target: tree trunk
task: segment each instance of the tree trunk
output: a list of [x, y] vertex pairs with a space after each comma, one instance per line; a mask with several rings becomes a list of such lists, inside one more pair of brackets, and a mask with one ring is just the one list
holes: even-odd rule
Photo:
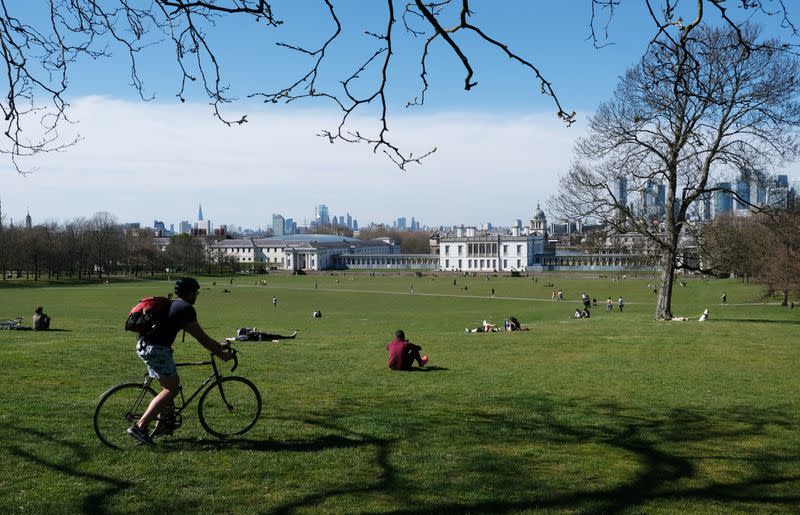
[[671, 249], [663, 254], [661, 262], [662, 270], [660, 288], [658, 292], [658, 297], [655, 315], [655, 319], [660, 320], [672, 320], [671, 305], [672, 292], [674, 281], [675, 260], [676, 254], [675, 249]]
[[785, 288], [782, 292], [782, 299], [781, 306], [786, 307], [788, 306], [788, 302], [789, 290]]

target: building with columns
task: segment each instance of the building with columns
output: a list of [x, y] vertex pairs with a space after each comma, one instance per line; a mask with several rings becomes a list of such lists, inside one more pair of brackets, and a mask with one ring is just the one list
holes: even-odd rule
[[439, 255], [439, 269], [445, 271], [482, 272], [509, 271], [526, 271], [532, 269], [540, 269], [541, 257], [554, 251], [548, 244], [547, 220], [538, 203], [528, 227], [513, 226], [510, 231], [479, 230], [474, 227], [461, 227], [450, 233], [438, 236], [436, 245]]
[[266, 268], [296, 272], [302, 270], [314, 271], [341, 268], [345, 267], [344, 258], [364, 255], [383, 256], [399, 255], [399, 247], [389, 241], [381, 240], [362, 240], [331, 235], [303, 234], [278, 237], [255, 239], [251, 238], [222, 240], [210, 245], [211, 250], [232, 258], [243, 264], [256, 264]]

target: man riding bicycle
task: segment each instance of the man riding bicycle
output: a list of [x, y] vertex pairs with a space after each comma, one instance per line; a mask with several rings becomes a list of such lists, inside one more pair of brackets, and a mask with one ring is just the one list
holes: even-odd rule
[[186, 277], [175, 281], [174, 292], [178, 298], [172, 301], [166, 319], [154, 333], [138, 337], [136, 352], [147, 366], [149, 376], [159, 380], [162, 389], [153, 399], [137, 423], [128, 428], [127, 432], [133, 438], [142, 443], [151, 446], [155, 445], [152, 438], [165, 429], [157, 425], [153, 432], [148, 434], [148, 425], [158, 415], [164, 412], [179, 392], [180, 382], [173, 356], [172, 346], [178, 333], [183, 329], [194, 337], [200, 344], [225, 362], [232, 356], [229, 350], [206, 334], [198, 322], [194, 306], [200, 291], [200, 284], [193, 278]]

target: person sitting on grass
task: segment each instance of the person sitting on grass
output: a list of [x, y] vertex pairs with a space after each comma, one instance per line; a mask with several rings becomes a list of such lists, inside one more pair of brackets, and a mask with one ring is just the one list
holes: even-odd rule
[[388, 367], [393, 370], [411, 370], [415, 362], [419, 363], [419, 367], [424, 367], [428, 361], [428, 355], [421, 356], [419, 351], [423, 348], [410, 342], [405, 337], [404, 330], [397, 330], [395, 334], [395, 339], [385, 346], [389, 352]]
[[179, 392], [180, 382], [171, 347], [179, 331], [184, 330], [191, 335], [204, 347], [224, 361], [228, 361], [231, 356], [230, 350], [207, 335], [198, 322], [194, 306], [200, 291], [200, 285], [195, 279], [187, 277], [177, 280], [173, 290], [179, 299], [172, 300], [166, 319], [153, 334], [140, 336], [137, 342], [136, 350], [138, 355], [147, 366], [149, 376], [158, 379], [162, 389], [152, 400], [139, 420], [127, 429], [127, 433], [137, 441], [149, 446], [154, 446], [153, 438], [171, 429], [157, 423], [152, 433], [148, 435], [148, 425], [158, 415], [164, 413], [171, 401]]
[[579, 306], [575, 312], [573, 316], [575, 318], [583, 318], [583, 313]]
[[43, 307], [40, 305], [35, 307], [35, 312], [33, 318], [32, 328], [37, 331], [48, 330], [50, 329], [51, 318], [43, 312]]

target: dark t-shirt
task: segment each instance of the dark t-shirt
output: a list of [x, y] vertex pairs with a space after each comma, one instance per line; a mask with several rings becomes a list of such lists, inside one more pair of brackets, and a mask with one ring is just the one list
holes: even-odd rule
[[178, 333], [185, 328], [187, 324], [197, 321], [196, 311], [192, 305], [184, 300], [180, 299], [172, 300], [167, 318], [158, 330], [152, 335], [146, 337], [147, 343], [154, 345], [169, 346], [173, 344]]
[[410, 351], [414, 350], [419, 351], [421, 347], [412, 343], [407, 340], [404, 341], [396, 339], [386, 345], [389, 353], [388, 367], [393, 370], [398, 370], [410, 368], [413, 364], [414, 359], [410, 356]]

